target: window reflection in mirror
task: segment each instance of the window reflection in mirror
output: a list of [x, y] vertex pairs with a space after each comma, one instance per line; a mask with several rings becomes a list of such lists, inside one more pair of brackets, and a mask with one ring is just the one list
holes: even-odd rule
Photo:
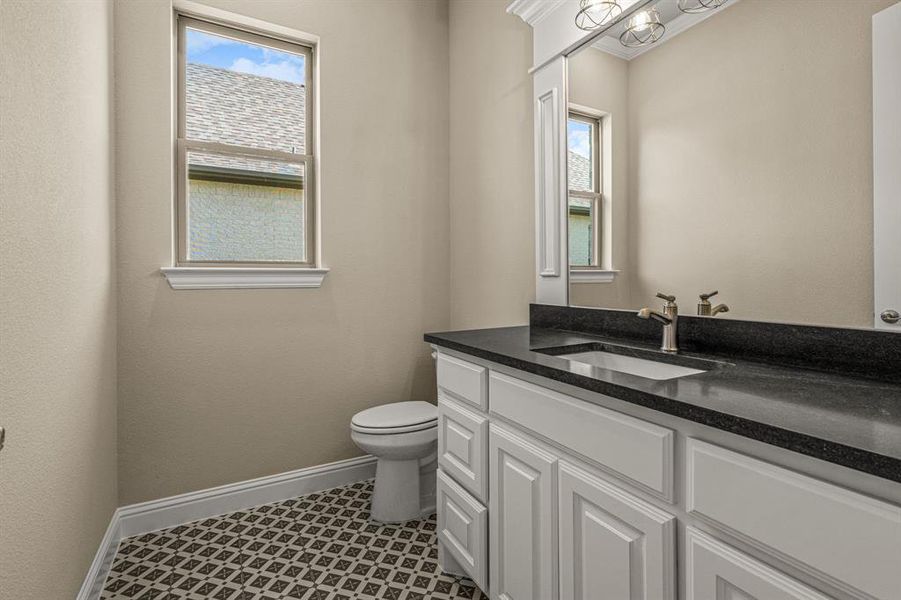
[[568, 143], [568, 177], [569, 259], [571, 268], [583, 268], [598, 267], [600, 259], [600, 222], [601, 188], [600, 181], [601, 173], [599, 156], [600, 119], [570, 110], [568, 121], [567, 133]]

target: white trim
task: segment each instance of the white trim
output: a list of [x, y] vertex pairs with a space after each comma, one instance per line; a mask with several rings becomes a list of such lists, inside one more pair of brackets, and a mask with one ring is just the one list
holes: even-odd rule
[[612, 283], [620, 270], [588, 269], [570, 269], [569, 278], [571, 283]]
[[628, 61], [633, 59], [642, 54], [659, 47], [683, 32], [733, 5], [741, 0], [728, 0], [726, 3], [717, 8], [700, 13], [684, 13], [664, 24], [666, 28], [663, 37], [658, 43], [636, 47], [626, 47], [621, 44], [617, 37], [604, 35], [590, 46], [600, 51], [611, 54]]
[[232, 289], [301, 288], [320, 288], [329, 268], [268, 267], [163, 267], [159, 270], [167, 279], [172, 289]]
[[605, 117], [610, 116], [609, 112], [602, 111], [588, 106], [570, 102], [568, 106], [570, 112], [576, 112], [589, 117], [597, 119], [601, 119]]
[[513, 0], [507, 7], [506, 12], [519, 17], [525, 22], [531, 26], [533, 26], [564, 3], [567, 0]]
[[115, 509], [110, 522], [86, 575], [82, 585], [75, 600], [99, 600], [104, 582], [108, 574], [121, 538], [119, 516], [119, 509]]
[[233, 12], [220, 9], [190, 0], [172, 0], [172, 8], [176, 11], [185, 15], [219, 23], [229, 26], [236, 26], [265, 35], [282, 38], [288, 41], [302, 44], [315, 46], [319, 44], [321, 38], [317, 35]]
[[898, 76], [901, 66], [901, 4], [895, 4], [872, 16], [873, 125], [873, 205], [874, 325], [876, 329], [901, 333], [901, 322], [892, 325], [880, 319], [882, 312], [890, 309], [901, 311], [901, 242], [897, 233], [901, 227], [901, 173], [898, 168], [901, 157], [901, 141], [898, 134], [901, 129], [901, 110], [898, 105], [901, 98], [901, 80]]
[[550, 88], [538, 98], [536, 103], [537, 127], [537, 136], [539, 143], [538, 171], [539, 187], [538, 225], [539, 231], [539, 276], [544, 277], [558, 277], [560, 273], [560, 256], [559, 252], [560, 224], [559, 212], [557, 208], [558, 193], [557, 189], [560, 179], [558, 140], [560, 136], [557, 116], [559, 112], [558, 88]]
[[[99, 600], [101, 591], [119, 543], [124, 538], [251, 507], [279, 501], [372, 478], [375, 474], [376, 457], [367, 455], [359, 457], [216, 487], [118, 508], [114, 513], [80, 590], [75, 600]], [[431, 513], [434, 507], [428, 507]]]

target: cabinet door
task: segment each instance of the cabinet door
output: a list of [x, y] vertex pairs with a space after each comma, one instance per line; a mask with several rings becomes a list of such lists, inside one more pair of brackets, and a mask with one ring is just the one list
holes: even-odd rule
[[565, 463], [561, 463], [559, 479], [559, 516], [561, 600], [591, 600], [606, 599], [639, 600], [671, 600], [675, 598], [675, 517], [598, 478]]
[[556, 459], [531, 443], [519, 433], [491, 425], [489, 438], [490, 470], [490, 563], [489, 582], [492, 600], [554, 600], [558, 597], [555, 576], [556, 572], [554, 494], [556, 471]]
[[829, 600], [827, 596], [823, 595], [783, 573], [689, 526], [686, 532], [686, 576], [687, 600]]

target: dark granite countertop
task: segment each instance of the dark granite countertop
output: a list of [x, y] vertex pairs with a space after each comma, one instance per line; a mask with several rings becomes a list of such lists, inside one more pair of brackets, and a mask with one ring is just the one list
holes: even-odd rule
[[721, 361], [726, 364], [703, 373], [669, 380], [658, 381], [577, 363], [535, 350], [582, 344], [600, 343], [636, 349], [638, 353], [657, 352], [665, 362], [668, 357], [648, 341], [536, 327], [522, 326], [426, 334], [426, 342], [615, 398], [901, 483], [901, 383], [877, 379], [844, 376], [816, 370], [739, 360], [734, 357], [680, 351], [679, 356]]

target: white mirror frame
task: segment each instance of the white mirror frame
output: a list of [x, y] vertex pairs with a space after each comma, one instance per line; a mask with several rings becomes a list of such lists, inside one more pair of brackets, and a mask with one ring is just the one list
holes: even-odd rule
[[[568, 101], [567, 88], [567, 57], [589, 44], [605, 30], [587, 32], [575, 27], [575, 16], [579, 9], [579, 0], [514, 0], [507, 6], [507, 12], [520, 17], [533, 28], [533, 66], [530, 70], [533, 81], [535, 170], [536, 244], [536, 303], [568, 305], [569, 287], [567, 188], [567, 143], [566, 130]], [[655, 0], [621, 0], [623, 12], [617, 22]]]

